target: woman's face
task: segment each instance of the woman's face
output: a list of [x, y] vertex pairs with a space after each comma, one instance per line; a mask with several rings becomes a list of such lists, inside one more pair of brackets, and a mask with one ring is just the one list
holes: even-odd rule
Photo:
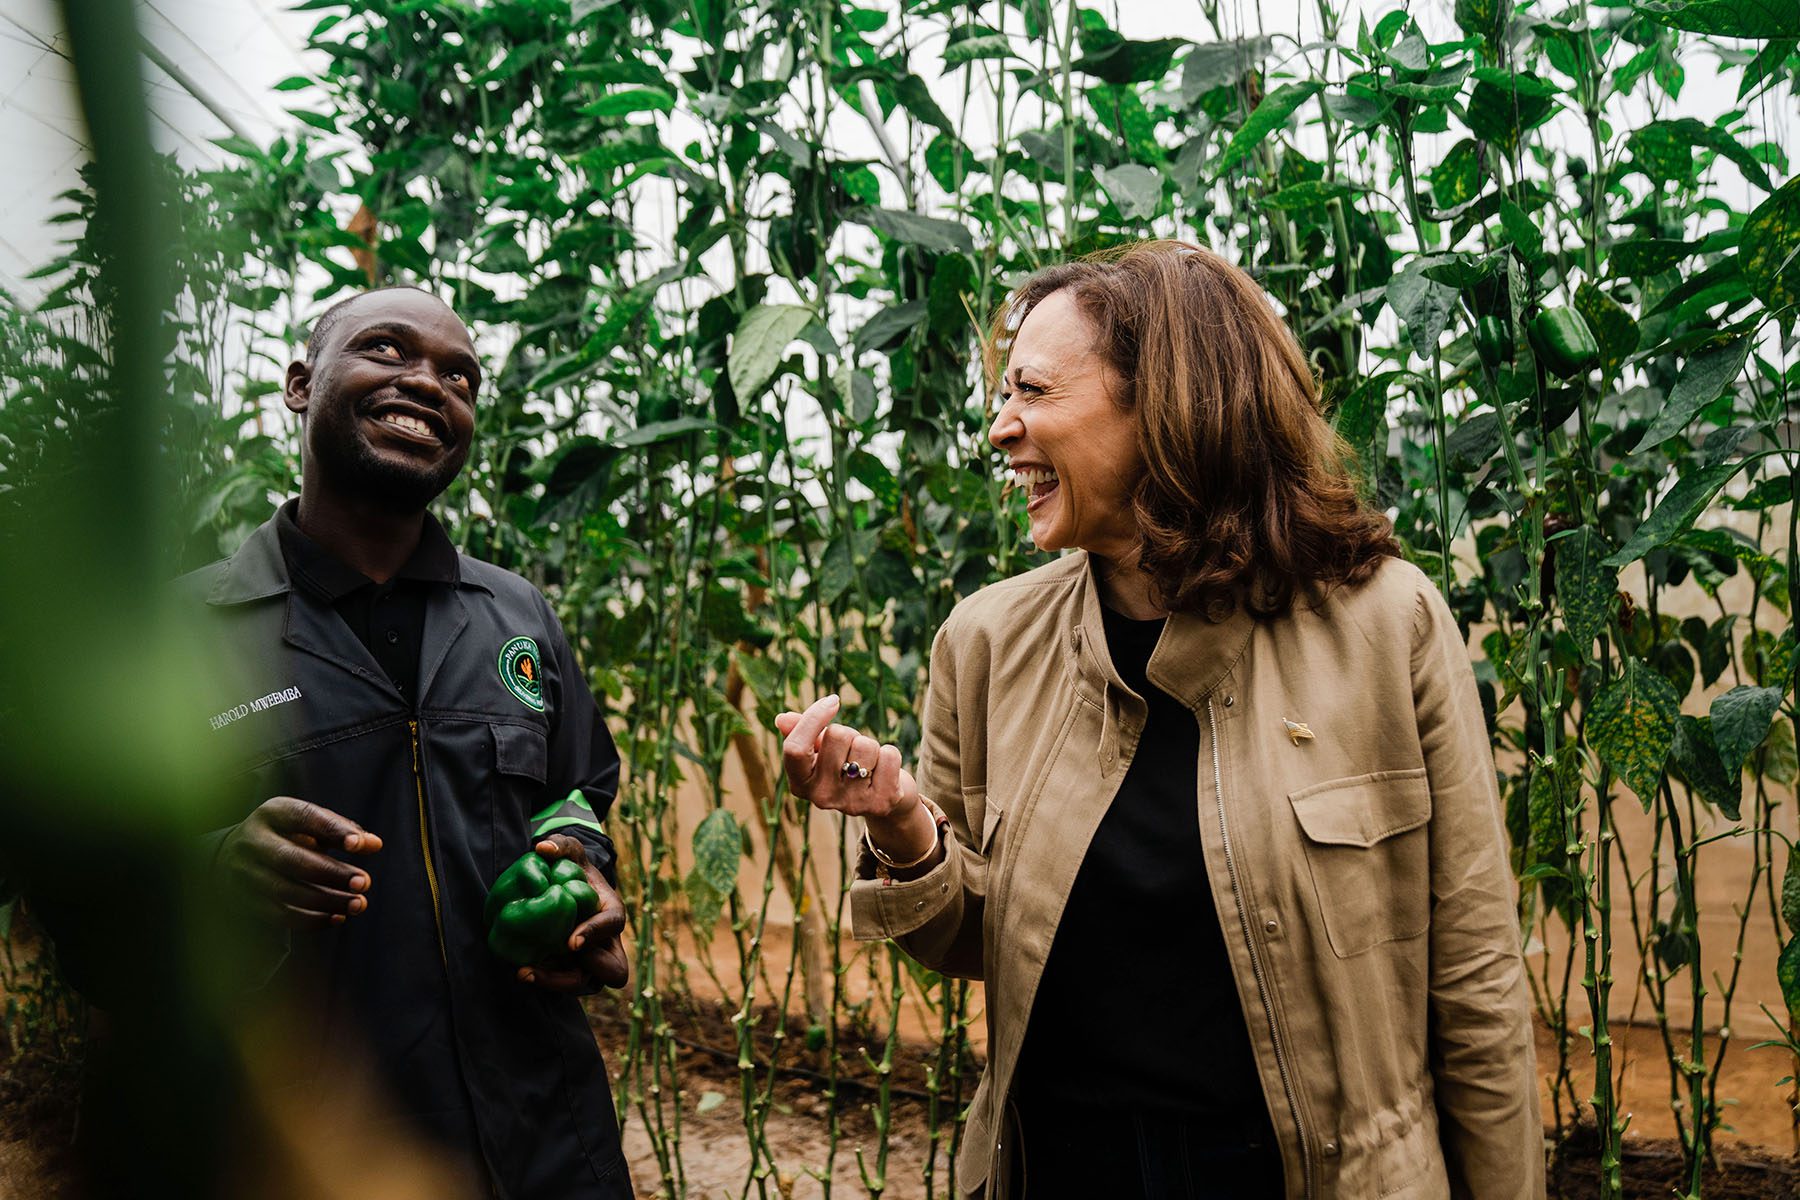
[[1013, 482], [1027, 494], [1030, 535], [1039, 549], [1053, 551], [1075, 547], [1115, 561], [1126, 558], [1138, 539], [1130, 501], [1131, 489], [1141, 470], [1134, 417], [1113, 402], [1121, 381], [1094, 348], [1094, 329], [1066, 289], [1045, 297], [1029, 312], [1016, 334], [1002, 385], [1003, 404], [989, 431], [990, 443], [1008, 455]]

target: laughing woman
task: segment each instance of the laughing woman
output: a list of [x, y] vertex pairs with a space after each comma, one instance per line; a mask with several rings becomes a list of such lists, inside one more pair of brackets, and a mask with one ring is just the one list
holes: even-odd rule
[[941, 629], [932, 653], [916, 779], [896, 748], [833, 722], [836, 696], [779, 718], [790, 785], [816, 806], [862, 817], [866, 831], [851, 902], [856, 937], [893, 939], [928, 967], [986, 982], [988, 1066], [971, 1108], [957, 1172], [960, 1190], [996, 1196], [1511, 1198], [1543, 1195], [1542, 1142], [1525, 981], [1490, 745], [1462, 635], [1427, 577], [1400, 558], [1387, 521], [1360, 504], [1299, 347], [1251, 279], [1212, 253], [1176, 243], [1151, 243], [1042, 271], [1011, 295], [993, 330], [1007, 357], [991, 438], [1027, 492], [1031, 537], [1041, 549], [1073, 553], [964, 599]]

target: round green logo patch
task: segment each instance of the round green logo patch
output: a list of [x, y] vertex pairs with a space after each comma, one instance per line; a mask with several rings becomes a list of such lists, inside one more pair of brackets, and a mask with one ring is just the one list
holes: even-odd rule
[[499, 674], [508, 691], [524, 704], [538, 712], [544, 711], [541, 681], [541, 665], [537, 643], [529, 636], [518, 636], [509, 640], [501, 649], [498, 661]]

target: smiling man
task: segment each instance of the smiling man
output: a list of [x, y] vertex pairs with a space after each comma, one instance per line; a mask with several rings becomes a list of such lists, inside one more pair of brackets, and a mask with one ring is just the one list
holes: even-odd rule
[[[249, 971], [271, 1010], [296, 1013], [257, 1076], [269, 1094], [302, 1100], [306, 1129], [380, 1145], [384, 1128], [464, 1173], [474, 1194], [517, 1198], [630, 1196], [605, 1068], [576, 995], [625, 983], [624, 910], [614, 889], [614, 848], [599, 825], [615, 793], [620, 761], [563, 631], [543, 595], [519, 576], [460, 555], [426, 507], [463, 469], [473, 437], [481, 371], [467, 328], [430, 293], [397, 287], [360, 294], [328, 310], [286, 376], [284, 403], [304, 420], [302, 488], [230, 558], [187, 577], [184, 591], [203, 607], [222, 669], [206, 724], [223, 760], [237, 765], [241, 805], [209, 838], [213, 874], [277, 933], [271, 961]], [[482, 917], [486, 890], [502, 870], [531, 848], [580, 863], [602, 902], [553, 960], [518, 968], [490, 952]], [[371, 1084], [376, 1102], [351, 1104]]]

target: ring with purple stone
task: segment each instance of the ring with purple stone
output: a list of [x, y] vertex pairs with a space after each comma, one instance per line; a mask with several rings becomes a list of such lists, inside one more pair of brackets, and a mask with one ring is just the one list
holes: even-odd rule
[[869, 779], [873, 773], [869, 768], [854, 760], [848, 760], [843, 765], [841, 771], [842, 777], [848, 780], [861, 779]]

